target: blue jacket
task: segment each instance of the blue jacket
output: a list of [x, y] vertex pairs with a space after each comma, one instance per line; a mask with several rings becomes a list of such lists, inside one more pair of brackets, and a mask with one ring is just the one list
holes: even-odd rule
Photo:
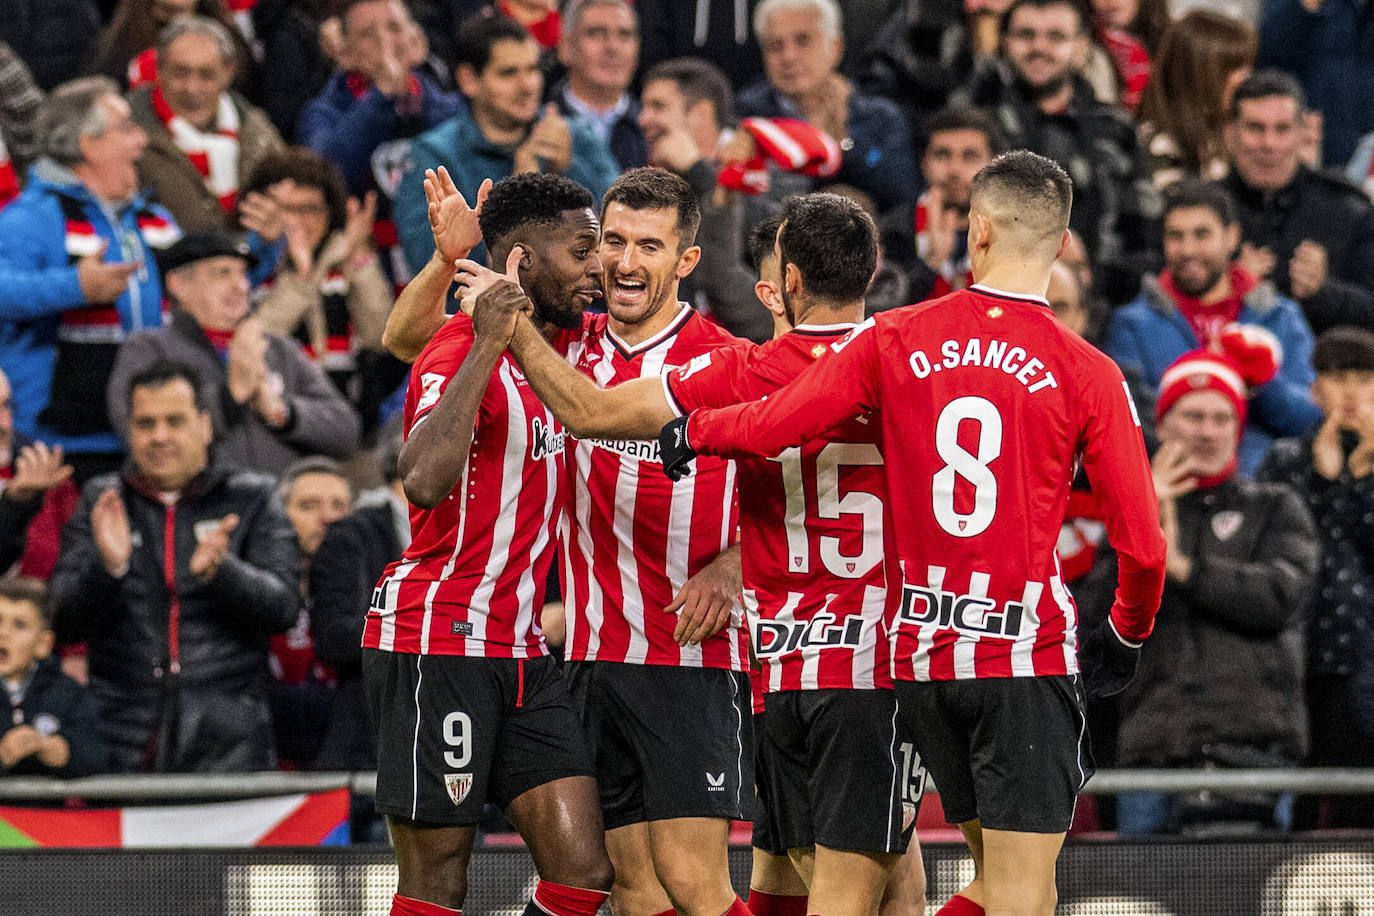
[[[1276, 438], [1304, 435], [1322, 417], [1309, 392], [1315, 376], [1311, 360], [1313, 336], [1298, 304], [1276, 293], [1272, 285], [1264, 282], [1245, 296], [1237, 322], [1264, 327], [1277, 337], [1284, 353], [1278, 375], [1255, 391], [1248, 406], [1246, 428], [1239, 447], [1238, 472], [1251, 477]], [[1135, 369], [1155, 396], [1164, 370], [1177, 358], [1202, 346], [1189, 323], [1153, 276], [1146, 278], [1136, 299], [1112, 313], [1103, 349], [1123, 369]]]
[[[27, 188], [0, 215], [0, 367], [8, 374], [13, 390], [15, 427], [24, 434], [72, 453], [122, 453], [124, 445], [109, 424], [104, 405], [104, 389], [117, 345], [134, 331], [162, 325], [162, 290], [153, 250], [170, 245], [181, 234], [169, 212], [139, 196], [115, 209], [107, 209], [70, 172], [42, 159], [30, 170]], [[63, 327], [64, 313], [90, 308], [82, 316], [98, 319], [101, 309], [86, 301], [78, 283], [76, 260], [96, 243], [89, 235], [108, 242], [106, 262], [137, 261], [142, 265], [113, 306], [118, 315]]]
[[320, 94], [308, 103], [300, 116], [298, 134], [301, 143], [340, 166], [351, 194], [361, 194], [372, 187], [371, 159], [375, 150], [386, 141], [412, 137], [449, 119], [467, 109], [461, 96], [442, 91], [422, 74], [415, 74], [420, 86], [420, 108], [418, 114], [399, 114], [396, 101], [372, 87], [356, 98], [348, 83], [348, 73], [341, 71], [333, 76]]
[[[434, 254], [434, 243], [428, 220], [423, 181], [425, 170], [445, 166], [457, 187], [469, 203], [473, 203], [482, 180], [489, 177], [495, 182], [511, 175], [514, 165], [514, 150], [488, 141], [471, 116], [466, 112], [416, 138], [412, 146], [406, 173], [395, 196], [393, 212], [401, 244], [410, 268], [417, 273]], [[565, 176], [585, 186], [592, 193], [596, 206], [611, 183], [618, 177], [620, 170], [607, 145], [598, 139], [585, 125], [574, 122], [570, 124], [572, 139], [572, 160]], [[473, 251], [474, 258], [485, 259], [485, 247]]]
[[[895, 103], [887, 99], [862, 93], [856, 88], [850, 95], [848, 117], [848, 137], [837, 137], [844, 151], [840, 171], [830, 181], [850, 184], [868, 194], [880, 212], [901, 204], [913, 203], [920, 193], [921, 175], [916, 162], [912, 132], [906, 116]], [[794, 103], [764, 81], [739, 91], [736, 106], [739, 117], [779, 117], [804, 119]]]

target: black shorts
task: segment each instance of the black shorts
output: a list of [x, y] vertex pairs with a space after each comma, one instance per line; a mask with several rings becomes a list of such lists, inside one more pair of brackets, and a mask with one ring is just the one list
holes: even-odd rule
[[1065, 833], [1072, 820], [1077, 794], [1094, 770], [1087, 734], [1084, 696], [1078, 675], [1061, 676], [992, 678], [925, 682], [898, 681], [896, 689], [900, 720], [911, 735], [937, 787], [947, 821], [957, 824], [977, 818], [985, 828], [1032, 833]]
[[743, 819], [752, 797], [752, 728], [748, 674], [723, 669], [586, 661], [567, 663], [567, 683], [589, 740], [596, 773], [604, 823], [607, 830], [635, 823], [685, 817]]
[[378, 729], [378, 768], [376, 802], [378, 812], [425, 823], [449, 826], [475, 825], [480, 819], [485, 801], [504, 807], [528, 790], [560, 778], [593, 775], [591, 759], [563, 679], [553, 658], [542, 657], [524, 660], [412, 654], [363, 649], [364, 686]]
[[775, 855], [820, 844], [833, 849], [866, 852], [905, 852], [926, 778], [909, 743], [898, 734], [894, 696], [890, 690], [820, 689], [768, 693], [756, 740], [756, 781], [758, 798], [753, 846]]

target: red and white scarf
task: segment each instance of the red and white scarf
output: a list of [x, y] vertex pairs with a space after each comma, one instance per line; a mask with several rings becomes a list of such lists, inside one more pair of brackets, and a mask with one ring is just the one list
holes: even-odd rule
[[202, 131], [170, 109], [160, 89], [155, 87], [151, 99], [153, 110], [172, 136], [174, 142], [184, 153], [203, 178], [207, 188], [217, 198], [224, 212], [232, 212], [235, 206], [238, 186], [239, 134], [240, 122], [238, 113], [227, 93], [220, 96], [214, 129], [210, 131]]

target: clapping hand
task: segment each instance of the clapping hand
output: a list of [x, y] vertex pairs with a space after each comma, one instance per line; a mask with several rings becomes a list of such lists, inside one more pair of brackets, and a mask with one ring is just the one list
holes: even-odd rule
[[60, 445], [50, 448], [39, 441], [22, 447], [14, 462], [14, 473], [5, 490], [6, 494], [17, 501], [27, 501], [47, 492], [70, 478], [73, 471], [72, 467], [63, 462], [63, 451]]
[[436, 171], [427, 169], [424, 181], [428, 217], [438, 253], [448, 262], [452, 263], [466, 256], [483, 241], [478, 218], [493, 184], [490, 179], [485, 179], [479, 187], [475, 206], [470, 207], [463, 195], [457, 189], [446, 168], [441, 167]]
[[192, 575], [202, 582], [207, 582], [215, 576], [229, 548], [229, 536], [239, 524], [239, 517], [235, 514], [229, 514], [220, 520], [218, 524], [198, 542], [197, 547], [190, 560], [189, 568]]

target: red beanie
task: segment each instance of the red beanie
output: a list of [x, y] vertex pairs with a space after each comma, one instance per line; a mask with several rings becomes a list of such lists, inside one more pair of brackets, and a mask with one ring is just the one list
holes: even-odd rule
[[1166, 369], [1161, 377], [1156, 405], [1156, 422], [1160, 421], [1181, 397], [1193, 391], [1214, 390], [1226, 396], [1236, 410], [1238, 427], [1243, 427], [1246, 415], [1247, 396], [1252, 389], [1269, 381], [1276, 373], [1282, 358], [1282, 348], [1276, 336], [1260, 326], [1231, 323], [1226, 326], [1214, 341], [1220, 353], [1207, 349], [1194, 350], [1181, 356]]
[[719, 172], [718, 182], [721, 186], [749, 194], [762, 193], [768, 189], [767, 164], [770, 160], [785, 170], [815, 177], [829, 178], [837, 173], [842, 163], [843, 153], [838, 143], [826, 132], [806, 122], [794, 119], [750, 117], [742, 120], [738, 127], [753, 138], [758, 151], [754, 158], [746, 162], [726, 163]]

